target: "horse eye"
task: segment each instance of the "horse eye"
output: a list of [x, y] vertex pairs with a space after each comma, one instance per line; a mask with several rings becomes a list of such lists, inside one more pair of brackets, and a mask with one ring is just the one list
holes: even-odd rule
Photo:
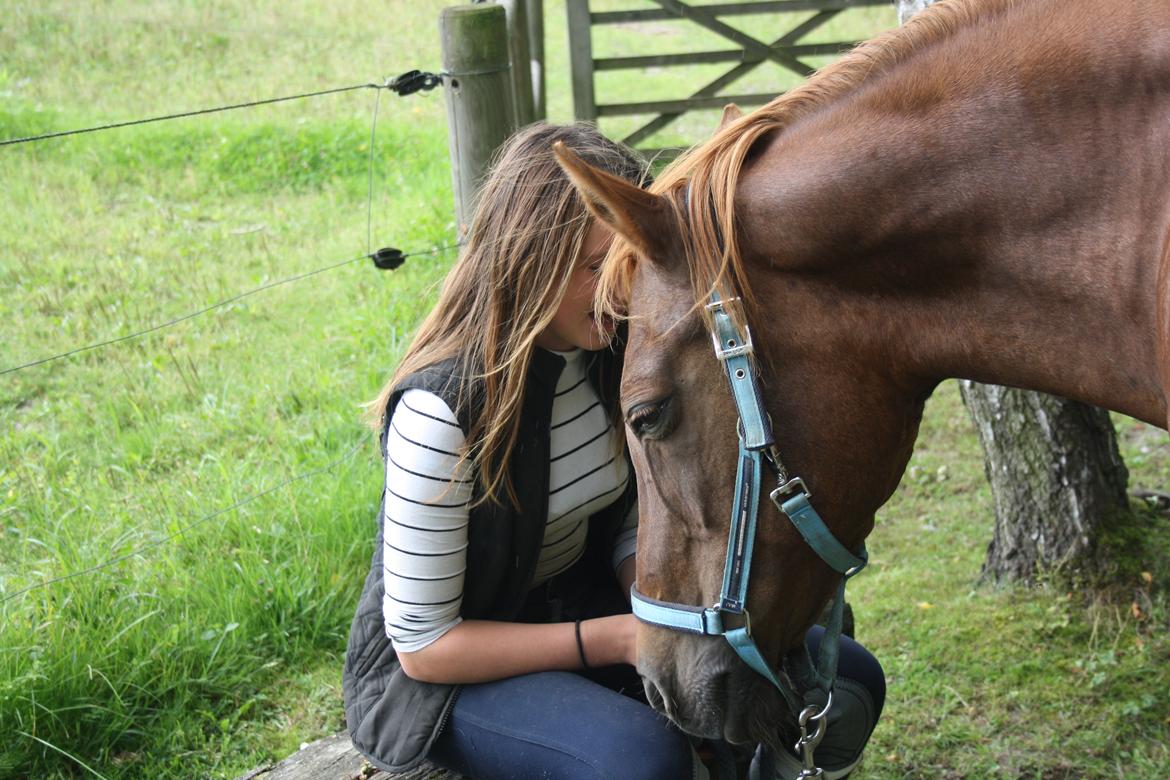
[[634, 434], [640, 438], [646, 437], [658, 438], [664, 435], [669, 403], [669, 398], [660, 401], [643, 403], [631, 408], [627, 414], [627, 423]]

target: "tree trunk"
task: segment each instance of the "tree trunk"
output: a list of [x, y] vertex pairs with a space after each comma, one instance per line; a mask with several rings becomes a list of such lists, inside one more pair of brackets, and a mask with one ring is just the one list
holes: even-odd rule
[[[961, 385], [963, 398], [977, 427], [984, 450], [986, 470], [994, 498], [996, 517], [994, 534], [983, 569], [984, 580], [1031, 580], [1040, 570], [1057, 567], [1093, 570], [1097, 568], [1097, 536], [1101, 521], [1111, 513], [1126, 510], [1128, 473], [1118, 451], [1114, 429], [1106, 411], [1068, 400], [1027, 391], [963, 381]], [[930, 4], [935, 0], [896, 0], [900, 23]]]
[[897, 0], [896, 4], [899, 18], [899, 24], [903, 24], [912, 16], [926, 7], [931, 4], [935, 0]]
[[996, 517], [994, 534], [983, 569], [983, 578], [1029, 580], [1040, 570], [1067, 567], [1093, 570], [1097, 563], [1097, 534], [1101, 521], [1110, 514], [1127, 509], [1128, 472], [1120, 456], [1109, 414], [1102, 409], [1052, 396], [1023, 390], [961, 381], [962, 396], [976, 424], [985, 455], [985, 468], [993, 493]]

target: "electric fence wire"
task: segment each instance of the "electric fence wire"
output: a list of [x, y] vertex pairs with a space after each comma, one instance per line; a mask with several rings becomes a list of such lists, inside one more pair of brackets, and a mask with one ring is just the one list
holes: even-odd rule
[[[201, 309], [120, 337], [98, 342], [0, 370], [0, 376], [65, 358], [70, 356], [144, 336], [207, 313], [263, 291], [287, 284], [300, 281], [322, 273], [373, 257], [374, 255], [366, 254], [331, 264], [327, 266], [266, 284], [238, 294]], [[425, 255], [435, 255], [456, 248], [461, 245], [457, 243], [398, 255], [402, 259]]]
[[352, 91], [360, 89], [382, 89], [388, 86], [372, 83], [361, 84], [312, 92], [189, 111], [70, 130], [48, 133], [40, 135], [8, 139], [0, 142], [0, 146], [4, 146], [27, 143], [132, 126], [233, 110]]
[[377, 123], [378, 119], [381, 95], [380, 90], [375, 93], [375, 100], [371, 125], [371, 131], [369, 145], [369, 156], [367, 176], [367, 200], [366, 249], [367, 255], [372, 255], [372, 216], [373, 182]]
[[221, 112], [347, 92], [361, 89], [390, 90], [402, 96], [421, 91], [428, 91], [442, 83], [442, 75], [412, 70], [382, 84], [370, 82], [361, 84], [239, 103], [94, 126], [24, 137], [13, 138], [0, 141], [0, 147], [42, 141], [70, 136]]

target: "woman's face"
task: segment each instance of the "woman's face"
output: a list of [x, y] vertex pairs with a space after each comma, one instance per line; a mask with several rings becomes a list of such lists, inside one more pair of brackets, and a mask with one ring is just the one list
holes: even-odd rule
[[592, 308], [593, 295], [597, 284], [598, 272], [612, 240], [612, 232], [600, 222], [593, 220], [586, 236], [581, 255], [576, 260], [567, 291], [550, 324], [536, 339], [536, 344], [544, 348], [559, 351], [566, 351], [576, 348], [593, 351], [601, 349], [608, 344], [614, 333], [617, 324], [608, 316], [601, 321], [595, 319]]

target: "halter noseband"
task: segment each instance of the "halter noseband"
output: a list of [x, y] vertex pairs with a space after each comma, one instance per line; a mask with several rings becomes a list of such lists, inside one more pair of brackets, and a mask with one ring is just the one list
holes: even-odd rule
[[[747, 665], [778, 688], [794, 714], [799, 713], [802, 737], [796, 748], [805, 754], [806, 766], [811, 766], [812, 749], [824, 733], [824, 721], [812, 737], [805, 737], [806, 721], [824, 718], [829, 704], [817, 715], [818, 706], [805, 706], [803, 694], [816, 688], [824, 691], [830, 701], [837, 668], [846, 581], [867, 565], [867, 554], [863, 544], [856, 556], [836, 539], [810, 502], [811, 496], [800, 477], [790, 478], [781, 461], [751, 359], [753, 348], [750, 331], [745, 324], [743, 338], [725, 307], [739, 298], [725, 302], [716, 290], [706, 308], [713, 319], [712, 334], [716, 357], [723, 363], [738, 412], [739, 453], [731, 521], [720, 599], [711, 608], [655, 600], [638, 592], [636, 584], [630, 589], [633, 614], [644, 622], [671, 629], [710, 636], [723, 636]], [[811, 548], [841, 576], [815, 669], [804, 643], [783, 662], [789, 683], [769, 666], [752, 637], [750, 616], [746, 602], [754, 541], [756, 534], [762, 473], [765, 462], [774, 471], [779, 485], [769, 494], [772, 501], [791, 522]], [[735, 616], [734, 627], [727, 625], [729, 616]]]

